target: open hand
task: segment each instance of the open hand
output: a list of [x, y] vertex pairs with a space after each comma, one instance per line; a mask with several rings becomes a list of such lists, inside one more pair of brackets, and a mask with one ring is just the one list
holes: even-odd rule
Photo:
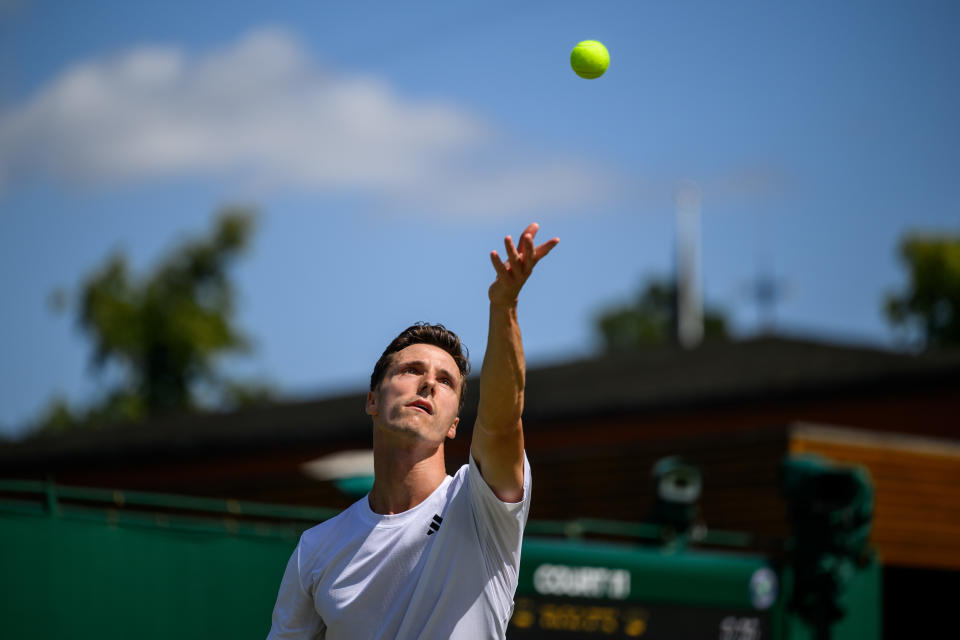
[[548, 254], [559, 243], [559, 238], [554, 238], [536, 247], [534, 245], [534, 238], [539, 228], [538, 223], [531, 223], [521, 234], [519, 246], [515, 246], [509, 234], [504, 241], [507, 257], [506, 261], [502, 262], [496, 250], [491, 252], [490, 257], [497, 274], [488, 292], [491, 303], [499, 305], [515, 305], [520, 291], [538, 261]]

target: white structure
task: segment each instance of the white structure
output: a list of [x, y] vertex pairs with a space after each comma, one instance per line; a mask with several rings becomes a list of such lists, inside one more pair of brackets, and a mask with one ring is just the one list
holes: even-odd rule
[[701, 193], [697, 184], [692, 181], [685, 181], [678, 185], [675, 191], [676, 222], [677, 314], [677, 334], [680, 345], [685, 348], [694, 348], [702, 342], [704, 333], [700, 270], [700, 217]]

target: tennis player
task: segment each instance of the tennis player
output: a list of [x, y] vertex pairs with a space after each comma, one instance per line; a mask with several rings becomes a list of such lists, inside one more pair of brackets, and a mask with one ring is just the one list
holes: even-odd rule
[[493, 251], [490, 255], [497, 276], [489, 289], [489, 334], [480, 377], [478, 417], [473, 429], [469, 461], [452, 477], [445, 474], [444, 441], [456, 435], [470, 365], [457, 335], [440, 325], [417, 324], [405, 330], [387, 347], [373, 371], [365, 410], [372, 418], [375, 479], [371, 492], [337, 516], [304, 532], [287, 565], [273, 613], [269, 640], [292, 639], [360, 640], [365, 639], [504, 639], [517, 586], [522, 534], [530, 508], [531, 474], [525, 452], [521, 417], [524, 400], [525, 365], [517, 314], [518, 295], [538, 262], [558, 244], [557, 237], [536, 246], [537, 223], [525, 228], [516, 246], [509, 235], [505, 238], [506, 260]]

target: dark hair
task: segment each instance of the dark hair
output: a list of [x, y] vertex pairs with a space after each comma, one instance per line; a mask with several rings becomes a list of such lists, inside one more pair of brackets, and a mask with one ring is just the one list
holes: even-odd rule
[[392, 362], [393, 354], [415, 344], [426, 344], [438, 347], [442, 349], [452, 356], [458, 367], [461, 377], [459, 411], [463, 407], [466, 391], [467, 377], [470, 372], [470, 365], [468, 359], [468, 351], [455, 333], [447, 329], [441, 324], [431, 324], [419, 322], [409, 327], [400, 333], [386, 348], [375, 365], [370, 381], [370, 391], [376, 390], [382, 382], [387, 370]]

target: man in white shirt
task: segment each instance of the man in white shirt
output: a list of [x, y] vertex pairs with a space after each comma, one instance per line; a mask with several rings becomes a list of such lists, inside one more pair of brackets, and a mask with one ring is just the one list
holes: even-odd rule
[[455, 437], [469, 367], [457, 336], [440, 325], [413, 325], [389, 345], [375, 367], [365, 407], [373, 422], [375, 480], [371, 493], [334, 518], [304, 532], [288, 564], [279, 591], [268, 640], [295, 639], [361, 640], [377, 638], [464, 639], [503, 638], [511, 615], [518, 576], [522, 535], [529, 511], [531, 479], [524, 449], [522, 420], [525, 366], [517, 315], [518, 295], [536, 263], [556, 246], [558, 238], [534, 246], [538, 225], [532, 223], [523, 232], [518, 246], [505, 237], [506, 261], [493, 251], [490, 255], [497, 276], [489, 289], [490, 309], [488, 341], [480, 379], [480, 396], [469, 461], [452, 477], [445, 475], [444, 439]]

